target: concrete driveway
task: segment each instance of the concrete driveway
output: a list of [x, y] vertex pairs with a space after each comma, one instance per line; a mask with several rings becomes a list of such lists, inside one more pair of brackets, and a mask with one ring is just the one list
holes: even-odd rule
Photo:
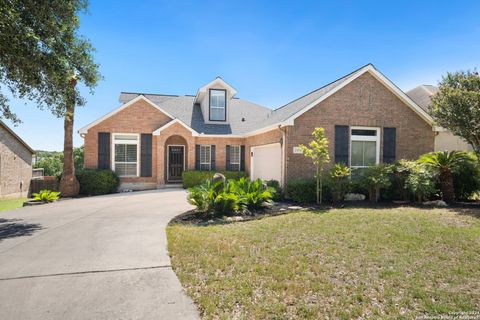
[[31, 207], [0, 213], [0, 319], [194, 319], [198, 318], [196, 309], [190, 299], [185, 295], [177, 278], [171, 267], [167, 250], [165, 227], [171, 218], [191, 208], [185, 200], [186, 194], [184, 190], [167, 189], [155, 191], [139, 192], [60, 201], [53, 204]]

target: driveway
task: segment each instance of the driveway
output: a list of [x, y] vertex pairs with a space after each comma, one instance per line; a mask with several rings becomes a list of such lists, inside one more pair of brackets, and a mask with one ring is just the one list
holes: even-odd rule
[[167, 249], [165, 227], [172, 217], [191, 208], [185, 200], [186, 192], [177, 188], [151, 191], [120, 194], [61, 201], [53, 204], [24, 208], [0, 213], [0, 307], [1, 319], [198, 319], [197, 312], [192, 302], [184, 293], [181, 285], [171, 267]]

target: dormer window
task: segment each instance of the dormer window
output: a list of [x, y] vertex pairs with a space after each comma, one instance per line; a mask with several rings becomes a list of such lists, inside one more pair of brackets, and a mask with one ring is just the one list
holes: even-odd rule
[[226, 121], [226, 90], [222, 89], [209, 89], [209, 121]]

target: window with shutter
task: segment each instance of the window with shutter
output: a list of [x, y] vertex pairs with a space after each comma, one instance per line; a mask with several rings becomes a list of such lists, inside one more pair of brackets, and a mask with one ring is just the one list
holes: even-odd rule
[[200, 145], [200, 170], [207, 170], [207, 171], [211, 170], [211, 146], [209, 145]]
[[114, 153], [113, 170], [121, 177], [138, 177], [138, 166], [139, 168], [138, 154], [139, 134], [114, 134]]
[[351, 141], [350, 160], [350, 168], [364, 168], [379, 163], [379, 155], [380, 147], [379, 149], [380, 133], [379, 128], [357, 127], [352, 127], [350, 137]]
[[240, 171], [240, 167], [241, 153], [240, 145], [233, 145], [231, 146], [230, 147], [230, 166], [229, 170], [236, 171]]

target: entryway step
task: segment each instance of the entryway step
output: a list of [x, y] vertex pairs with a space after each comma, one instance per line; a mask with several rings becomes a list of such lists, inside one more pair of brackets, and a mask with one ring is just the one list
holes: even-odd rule
[[161, 188], [183, 188], [183, 185], [180, 183], [168, 183], [170, 184], [166, 184], [160, 187]]

